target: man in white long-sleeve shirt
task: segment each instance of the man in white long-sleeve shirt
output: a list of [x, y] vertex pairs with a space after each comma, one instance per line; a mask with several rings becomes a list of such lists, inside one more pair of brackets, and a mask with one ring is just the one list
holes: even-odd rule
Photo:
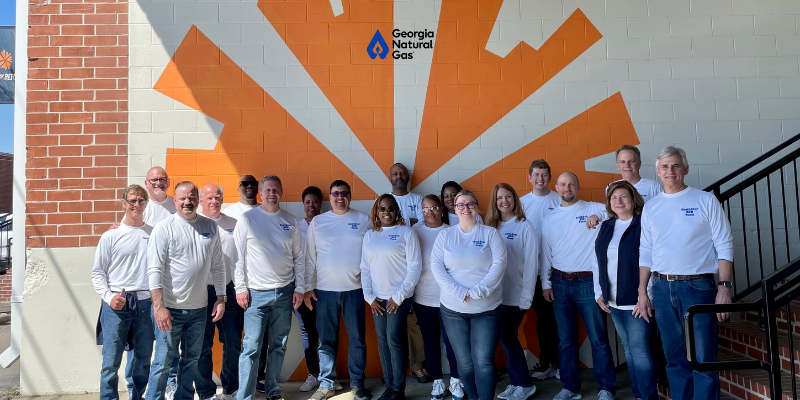
[[636, 146], [628, 145], [622, 145], [616, 152], [616, 163], [623, 180], [631, 183], [646, 203], [663, 192], [662, 186], [657, 182], [653, 180], [642, 178], [640, 174], [641, 162], [641, 155], [640, 151]]
[[[365, 311], [363, 293], [360, 282], [360, 269], [361, 253], [364, 235], [372, 225], [367, 214], [350, 208], [351, 195], [350, 184], [341, 180], [335, 180], [330, 187], [330, 202], [333, 210], [316, 216], [310, 223], [306, 239], [306, 276], [304, 281], [306, 286], [305, 303], [310, 308], [312, 299], [316, 300], [317, 312], [317, 325], [319, 332], [320, 387], [310, 399], [321, 400], [333, 396], [336, 377], [336, 361], [340, 315], [343, 316], [349, 339], [348, 364], [351, 387], [355, 400], [367, 400], [372, 396], [364, 386], [364, 371], [366, 366]], [[312, 290], [310, 284], [316, 276], [316, 290]]]
[[244, 213], [240, 218], [234, 231], [234, 240], [239, 257], [236, 263], [235, 276], [236, 297], [240, 306], [246, 309], [245, 318], [243, 348], [240, 360], [240, 389], [237, 395], [237, 400], [250, 400], [254, 398], [257, 373], [258, 358], [266, 335], [269, 348], [265, 376], [265, 391], [267, 399], [282, 400], [281, 389], [278, 384], [291, 325], [292, 313], [303, 301], [305, 264], [305, 256], [299, 224], [294, 216], [279, 207], [282, 196], [282, 185], [278, 176], [268, 175], [261, 180], [262, 205]]
[[175, 204], [177, 212], [154, 227], [147, 250], [147, 273], [152, 299], [153, 322], [159, 327], [155, 332], [156, 342], [155, 353], [149, 377], [146, 400], [160, 400], [165, 396], [169, 368], [179, 344], [183, 342], [180, 357], [175, 400], [191, 400], [194, 396], [193, 384], [197, 369], [197, 364], [202, 347], [208, 298], [206, 287], [211, 274], [217, 297], [212, 314], [214, 322], [222, 318], [225, 310], [225, 269], [217, 224], [210, 219], [197, 214], [198, 198], [198, 189], [192, 182], [182, 181], [175, 186]]
[[144, 222], [153, 227], [176, 212], [176, 205], [172, 196], [167, 195], [166, 191], [170, 183], [169, 177], [165, 169], [156, 165], [148, 171], [145, 181], [145, 186], [149, 194], [149, 201], [144, 213]]
[[240, 179], [237, 189], [237, 193], [239, 194], [239, 202], [233, 204], [226, 207], [223, 212], [226, 215], [238, 220], [244, 212], [256, 207], [259, 205], [257, 201], [259, 183], [253, 175], [243, 175]]
[[[237, 220], [221, 213], [221, 206], [224, 200], [222, 187], [215, 183], [210, 183], [203, 186], [200, 193], [200, 204], [202, 208], [202, 214], [214, 221], [217, 225], [219, 233], [223, 259], [225, 266], [226, 298], [225, 313], [219, 321], [213, 322], [214, 303], [209, 303], [207, 309], [205, 329], [202, 349], [199, 360], [195, 385], [200, 399], [206, 399], [215, 398], [217, 386], [213, 379], [213, 366], [212, 355], [213, 341], [216, 327], [218, 334], [219, 342], [223, 345], [222, 364], [220, 379], [223, 389], [222, 400], [231, 400], [235, 398], [235, 394], [239, 387], [239, 359], [242, 347], [243, 309], [237, 304], [233, 282], [234, 269], [237, 256], [233, 235]], [[213, 278], [210, 274], [207, 287], [208, 298], [216, 298], [216, 293]]]
[[100, 317], [103, 333], [102, 363], [100, 387], [100, 399], [118, 399], [118, 372], [129, 331], [133, 330], [133, 351], [128, 354], [131, 359], [131, 376], [133, 385], [130, 390], [130, 399], [141, 399], [146, 388], [154, 339], [152, 320], [150, 314], [151, 303], [146, 271], [146, 250], [152, 227], [143, 222], [143, 212], [146, 208], [148, 195], [145, 189], [138, 185], [130, 185], [123, 192], [122, 205], [126, 215], [119, 227], [105, 232], [100, 238], [94, 260], [91, 276], [94, 288], [103, 301]]
[[564, 172], [557, 179], [556, 188], [562, 200], [561, 206], [544, 216], [542, 237], [543, 251], [545, 255], [545, 268], [549, 269], [548, 278], [543, 279], [542, 285], [545, 298], [553, 302], [560, 341], [558, 351], [560, 375], [564, 388], [553, 400], [580, 399], [581, 382], [578, 372], [578, 353], [580, 346], [578, 342], [577, 310], [583, 318], [591, 344], [595, 380], [598, 384], [599, 400], [613, 400], [616, 384], [613, 359], [608, 342], [604, 315], [595, 301], [592, 273], [595, 240], [597, 235], [597, 229], [587, 229], [586, 220], [589, 216], [600, 214], [604, 208], [603, 204], [578, 200], [578, 193], [580, 188], [577, 176], [570, 172]]
[[[651, 273], [654, 277], [653, 292], [653, 303], [667, 362], [667, 371], [672, 398], [678, 400], [720, 398], [719, 373], [693, 371], [687, 357], [684, 329], [684, 312], [693, 304], [725, 304], [731, 302], [733, 251], [731, 229], [722, 207], [714, 195], [688, 186], [683, 182], [689, 168], [685, 152], [681, 149], [670, 146], [660, 152], [657, 159], [656, 170], [664, 185], [664, 192], [646, 204], [642, 216], [640, 251], [640, 277], [638, 301], [633, 316], [647, 318], [652, 316], [646, 289]], [[697, 357], [700, 362], [716, 361], [718, 340], [715, 315], [701, 314], [694, 317]], [[729, 314], [718, 314], [716, 318], [723, 322]], [[715, 273], [719, 273], [719, 287], [714, 280]]]

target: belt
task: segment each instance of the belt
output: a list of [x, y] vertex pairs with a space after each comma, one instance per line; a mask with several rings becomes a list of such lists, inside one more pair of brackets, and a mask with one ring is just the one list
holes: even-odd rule
[[569, 272], [560, 271], [560, 270], [553, 268], [552, 270], [552, 274], [556, 275], [569, 280], [577, 279], [581, 278], [590, 277], [593, 275], [592, 271]]
[[653, 276], [657, 278], [664, 279], [668, 281], [687, 281], [699, 279], [713, 278], [715, 274], [709, 274], [711, 273], [706, 274], [686, 275], [671, 275], [661, 274], [657, 272], [653, 272]]

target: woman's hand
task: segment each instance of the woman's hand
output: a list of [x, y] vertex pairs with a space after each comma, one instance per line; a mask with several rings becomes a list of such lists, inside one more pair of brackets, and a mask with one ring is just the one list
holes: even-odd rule
[[610, 309], [609, 308], [606, 304], [602, 295], [596, 300], [598, 305], [604, 312], [609, 313], [610, 313]]
[[650, 321], [649, 319], [653, 316], [653, 312], [651, 303], [649, 298], [646, 292], [641, 292], [640, 290], [637, 303], [632, 313], [633, 316], [637, 318], [642, 318], [649, 323]]

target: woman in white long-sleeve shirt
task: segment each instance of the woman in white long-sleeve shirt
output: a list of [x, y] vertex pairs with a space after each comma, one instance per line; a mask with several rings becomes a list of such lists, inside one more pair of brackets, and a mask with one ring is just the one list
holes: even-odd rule
[[472, 192], [463, 190], [456, 195], [454, 204], [460, 223], [444, 230], [437, 236], [431, 255], [431, 269], [441, 289], [440, 298], [440, 312], [444, 326], [456, 356], [459, 374], [467, 396], [474, 400], [490, 400], [494, 398], [496, 383], [494, 357], [494, 350], [498, 342], [502, 315], [502, 281], [506, 265], [506, 249], [497, 229], [477, 223], [478, 201]]
[[524, 317], [532, 302], [538, 273], [539, 245], [540, 239], [532, 223], [527, 220], [518, 196], [514, 189], [506, 183], [499, 183], [493, 188], [485, 224], [498, 229], [507, 249], [507, 265], [503, 280], [503, 294], [502, 309], [503, 321], [499, 340], [503, 348], [508, 364], [509, 386], [496, 397], [501, 399], [524, 400], [533, 395], [536, 390], [529, 373], [524, 351], [518, 337], [518, 331]]
[[405, 364], [407, 352], [407, 319], [411, 306], [411, 298], [420, 275], [421, 259], [417, 234], [405, 223], [396, 200], [391, 194], [384, 194], [377, 199], [372, 209], [371, 216], [372, 228], [365, 233], [360, 267], [361, 271], [361, 283], [365, 301], [371, 306], [379, 347], [379, 354], [382, 366], [386, 388], [379, 400], [405, 400]]

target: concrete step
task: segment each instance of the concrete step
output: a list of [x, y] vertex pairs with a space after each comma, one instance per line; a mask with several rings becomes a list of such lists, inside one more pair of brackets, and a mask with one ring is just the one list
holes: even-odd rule
[[[742, 321], [736, 321], [723, 323], [719, 325], [719, 342], [720, 348], [725, 348], [757, 360], [763, 361], [767, 361], [766, 344], [766, 337], [765, 332], [761, 331], [756, 322]], [[784, 329], [779, 328], [778, 337], [778, 343], [780, 348], [781, 366], [782, 370], [791, 373], [791, 367], [790, 348], [794, 349], [794, 374], [800, 374], [800, 335], [794, 334], [792, 336], [793, 343], [790, 343], [790, 338], [788, 332]]]

